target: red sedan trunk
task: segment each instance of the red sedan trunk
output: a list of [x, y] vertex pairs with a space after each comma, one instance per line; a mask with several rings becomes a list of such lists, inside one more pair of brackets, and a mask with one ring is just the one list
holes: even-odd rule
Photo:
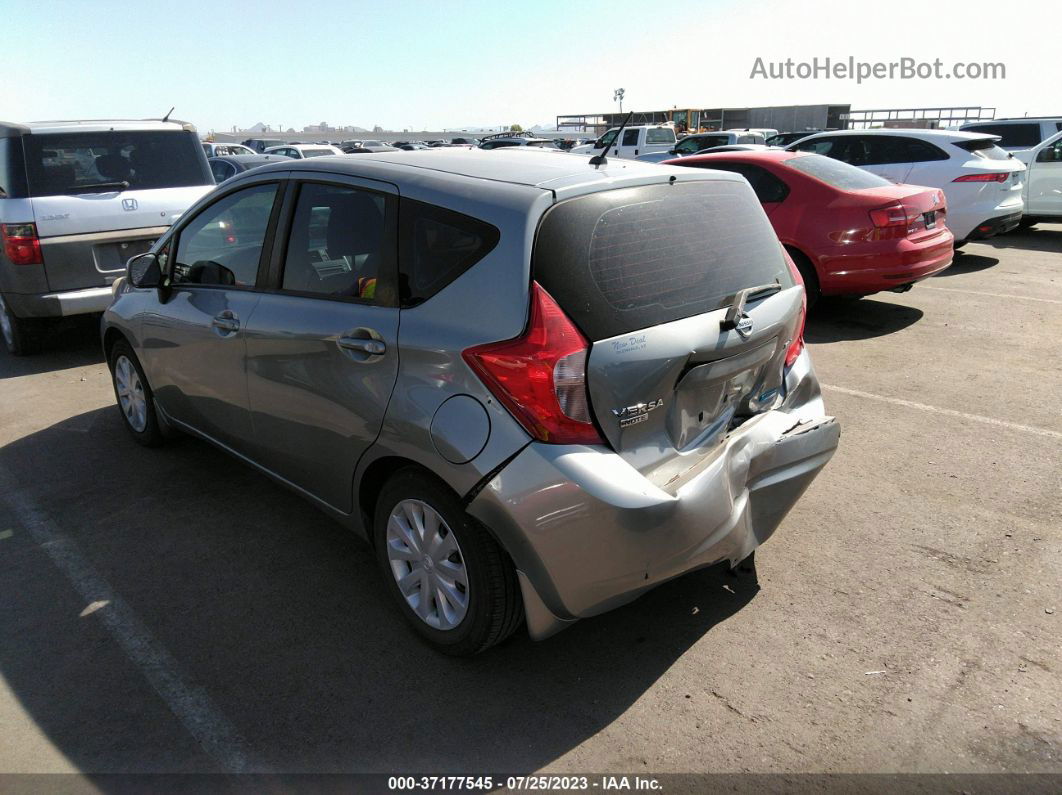
[[780, 240], [790, 252], [803, 275], [812, 301], [819, 295], [865, 295], [885, 290], [902, 291], [949, 266], [953, 256], [953, 234], [947, 229], [945, 196], [939, 189], [910, 185], [896, 185], [853, 166], [814, 154], [773, 151], [752, 151], [701, 155], [666, 161], [671, 165], [727, 170], [740, 173], [750, 181]]

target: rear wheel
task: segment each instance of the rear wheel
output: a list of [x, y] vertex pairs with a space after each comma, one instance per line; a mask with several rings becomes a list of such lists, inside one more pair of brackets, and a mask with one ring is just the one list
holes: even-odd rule
[[126, 428], [138, 443], [148, 447], [159, 446], [164, 440], [154, 406], [153, 395], [139, 362], [130, 345], [123, 340], [117, 342], [112, 346], [109, 356], [109, 362], [116, 399]]
[[1023, 229], [1029, 229], [1037, 226], [1038, 220], [1034, 218], [1023, 217], [1019, 223], [1018, 228]]
[[403, 615], [418, 634], [437, 650], [453, 655], [471, 655], [484, 650], [508, 637], [520, 625], [522, 606], [515, 570], [503, 550], [477, 521], [465, 513], [458, 498], [443, 484], [416, 469], [399, 470], [384, 486], [377, 503], [374, 520], [374, 539], [378, 562]]
[[34, 319], [17, 318], [0, 294], [0, 336], [3, 340], [4, 346], [11, 355], [18, 356], [26, 355], [36, 352], [39, 348], [40, 329], [39, 323]]
[[803, 279], [807, 301], [807, 307], [809, 311], [816, 305], [821, 297], [821, 293], [818, 275], [811, 261], [801, 252], [792, 248], [786, 248]]

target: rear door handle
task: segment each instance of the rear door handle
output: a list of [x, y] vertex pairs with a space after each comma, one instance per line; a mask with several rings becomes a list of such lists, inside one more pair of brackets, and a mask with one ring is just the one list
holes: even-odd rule
[[368, 338], [340, 337], [337, 344], [342, 348], [363, 353], [373, 356], [378, 356], [383, 355], [386, 351], [386, 346], [384, 342], [376, 339]]
[[231, 333], [238, 331], [240, 327], [239, 318], [230, 310], [224, 310], [212, 319], [212, 326], [220, 330]]

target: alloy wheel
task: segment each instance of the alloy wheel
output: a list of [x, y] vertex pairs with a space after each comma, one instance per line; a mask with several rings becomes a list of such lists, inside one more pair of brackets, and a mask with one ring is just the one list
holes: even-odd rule
[[147, 425], [147, 404], [143, 386], [137, 370], [128, 357], [121, 354], [115, 361], [114, 374], [116, 389], [121, 409], [131, 428], [138, 433], [143, 432]]
[[386, 534], [387, 558], [400, 592], [408, 605], [422, 621], [437, 630], [452, 630], [462, 623], [468, 608], [469, 588], [465, 560], [455, 536], [442, 516], [428, 504], [418, 500], [406, 499], [395, 505], [388, 519]]

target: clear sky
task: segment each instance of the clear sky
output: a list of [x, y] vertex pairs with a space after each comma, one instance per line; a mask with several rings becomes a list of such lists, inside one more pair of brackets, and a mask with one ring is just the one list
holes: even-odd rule
[[[899, 3], [880, 0], [647, 2], [571, 0], [449, 0], [441, 3], [404, 0], [224, 1], [0, 0], [6, 35], [3, 42], [4, 79], [0, 116], [6, 120], [159, 116], [176, 105], [174, 116], [194, 122], [202, 131], [263, 122], [298, 129], [315, 122], [415, 130], [478, 125], [552, 123], [557, 114], [614, 111], [613, 88], [626, 88], [625, 109], [848, 103], [857, 108], [978, 105], [999, 107], [999, 115], [1062, 114], [1062, 96], [1057, 89], [1062, 53], [1056, 3], [965, 0], [959, 3]], [[854, 80], [750, 80], [756, 56], [772, 61], [824, 58], [893, 61], [905, 56], [927, 61], [1004, 62], [1006, 80], [879, 80], [857, 85]]]

